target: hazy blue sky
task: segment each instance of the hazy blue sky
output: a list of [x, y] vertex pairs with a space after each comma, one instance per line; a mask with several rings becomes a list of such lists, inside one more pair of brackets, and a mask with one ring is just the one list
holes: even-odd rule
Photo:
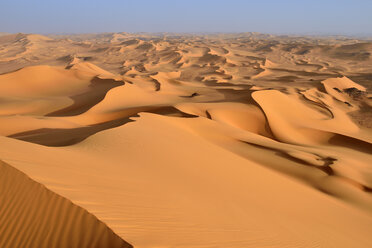
[[234, 0], [99, 0], [0, 0], [0, 32], [55, 33], [123, 32], [244, 32], [283, 33], [358, 34], [372, 34], [372, 0]]

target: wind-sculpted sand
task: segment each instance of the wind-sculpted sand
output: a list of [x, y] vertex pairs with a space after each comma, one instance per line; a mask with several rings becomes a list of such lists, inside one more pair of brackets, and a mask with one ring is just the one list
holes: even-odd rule
[[372, 247], [372, 93], [372, 45], [370, 41], [336, 37], [320, 38], [272, 36], [253, 33], [201, 35], [107, 33], [66, 36], [50, 36], [14, 34], [0, 36], [0, 161], [0, 218], [0, 247], [7, 247], [131, 247], [138, 247]]
[[0, 210], [0, 231], [2, 235], [0, 237], [0, 247], [93, 247], [110, 247], [125, 248], [132, 247], [115, 234], [104, 224], [85, 210], [73, 204], [68, 200], [52, 192], [9, 165], [0, 161], [0, 199], [1, 203]]

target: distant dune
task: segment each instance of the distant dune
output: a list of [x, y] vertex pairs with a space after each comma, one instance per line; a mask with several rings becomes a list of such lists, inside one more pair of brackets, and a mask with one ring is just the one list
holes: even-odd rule
[[44, 36], [33, 34], [9, 34], [0, 36], [0, 247], [186, 247], [338, 247], [372, 247], [372, 81], [372, 42], [342, 37], [321, 38], [277, 36], [252, 33], [230, 34], [146, 34], [106, 33], [100, 34]]

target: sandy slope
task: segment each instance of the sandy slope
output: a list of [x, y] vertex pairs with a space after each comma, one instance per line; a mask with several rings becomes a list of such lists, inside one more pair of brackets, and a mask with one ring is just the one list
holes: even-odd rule
[[[1, 164], [3, 183], [0, 199], [0, 218], [12, 224], [0, 226], [0, 242], [8, 242], [9, 247], [17, 247], [23, 242], [33, 242], [32, 247], [44, 247], [44, 242], [54, 242], [63, 247], [79, 246], [77, 242], [94, 242], [98, 232], [107, 237], [96, 242], [118, 242], [118, 246], [127, 244], [111, 232], [110, 227], [119, 237], [137, 247], [372, 247], [372, 213], [372, 150], [370, 77], [371, 59], [368, 54], [372, 49], [371, 43], [354, 40], [314, 40], [309, 38], [267, 37], [256, 34], [168, 37], [120, 33], [51, 38], [35, 35], [16, 34], [0, 37], [0, 60], [2, 73], [0, 82], [0, 159], [6, 162]], [[59, 207], [71, 221], [63, 222], [60, 216], [52, 215], [53, 219], [40, 226], [34, 239], [29, 239], [34, 232], [32, 217], [45, 218], [42, 213]], [[92, 236], [79, 235], [82, 227], [90, 228]], [[45, 228], [53, 231], [48, 241], [43, 238]], [[75, 239], [66, 238], [71, 232]]]
[[0, 200], [1, 204], [0, 211], [0, 247], [120, 247], [122, 248], [131, 246], [114, 234], [108, 227], [85, 210], [73, 204], [68, 200], [50, 191], [40, 184], [32, 180], [21, 172], [0, 161]]

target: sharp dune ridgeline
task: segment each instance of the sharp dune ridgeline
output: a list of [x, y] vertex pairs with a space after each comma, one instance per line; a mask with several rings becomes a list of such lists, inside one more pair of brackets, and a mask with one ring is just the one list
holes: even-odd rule
[[52, 192], [40, 184], [34, 181], [13, 167], [0, 161], [0, 199], [1, 203], [0, 212], [0, 231], [1, 229], [0, 244], [1, 247], [95, 247], [108, 247], [127, 248], [132, 247], [115, 234], [107, 226], [85, 210], [75, 205], [68, 200]]
[[272, 247], [372, 247], [372, 81], [372, 41], [342, 37], [299, 37], [266, 35], [255, 33], [227, 34], [147, 34], [105, 33], [101, 34], [68, 35], [6, 34], [0, 36], [0, 247], [126, 247], [153, 248]]

